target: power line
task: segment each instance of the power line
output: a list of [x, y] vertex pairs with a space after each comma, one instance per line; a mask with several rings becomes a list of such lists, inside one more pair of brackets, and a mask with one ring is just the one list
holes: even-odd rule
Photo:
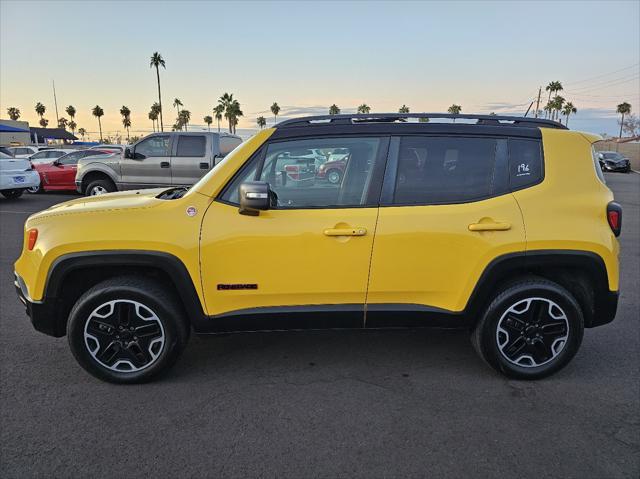
[[583, 87], [576, 88], [575, 90], [580, 91], [586, 91], [609, 86], [609, 84], [616, 83], [622, 81], [630, 81], [638, 78], [640, 75], [639, 73], [633, 73], [633, 74], [609, 80], [592, 85]]
[[609, 76], [609, 75], [630, 69], [640, 65], [640, 63], [636, 63], [634, 64], [624, 68], [606, 73], [593, 77], [581, 80], [570, 82], [565, 83], [569, 85], [574, 85], [574, 84], [587, 82], [604, 77]]

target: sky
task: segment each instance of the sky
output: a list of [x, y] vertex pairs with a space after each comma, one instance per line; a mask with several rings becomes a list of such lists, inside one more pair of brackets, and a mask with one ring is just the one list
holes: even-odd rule
[[119, 110], [125, 104], [132, 112], [132, 135], [152, 131], [147, 115], [157, 96], [156, 73], [148, 66], [152, 52], [160, 52], [167, 64], [160, 72], [165, 128], [176, 120], [172, 101], [177, 97], [191, 113], [193, 129], [199, 129], [223, 92], [234, 93], [245, 115], [238, 126], [246, 132], [256, 127], [255, 119], [262, 114], [273, 125], [269, 106], [276, 100], [282, 109], [279, 119], [310, 114], [325, 114], [334, 102], [347, 114], [364, 102], [375, 112], [395, 112], [404, 103], [414, 112], [443, 112], [453, 103], [461, 105], [464, 113], [523, 114], [539, 90], [553, 80], [561, 81], [565, 89], [561, 94], [579, 110], [569, 121], [570, 128], [599, 133], [618, 134], [616, 105], [626, 100], [634, 113], [640, 113], [640, 1], [497, 1], [323, 2], [103, 1], [28, 1], [0, 0], [0, 118], [7, 118], [7, 107], [18, 107], [31, 126], [37, 126], [36, 101], [45, 104], [50, 125], [56, 124], [52, 85], [55, 79], [59, 116], [70, 103], [77, 109], [76, 123], [97, 139], [98, 125], [90, 110], [97, 104], [104, 108], [103, 133], [111, 135], [123, 132]]

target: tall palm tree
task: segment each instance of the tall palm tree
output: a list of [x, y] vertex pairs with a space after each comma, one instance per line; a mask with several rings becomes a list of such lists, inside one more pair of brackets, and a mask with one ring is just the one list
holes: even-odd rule
[[49, 120], [45, 119], [46, 118], [41, 118], [39, 122], [39, 125], [40, 123], [41, 127], [46, 128], [48, 126]]
[[399, 108], [398, 113], [407, 114], [405, 113], [410, 113], [410, 111], [409, 107], [404, 104]]
[[123, 105], [120, 110], [120, 113], [123, 118], [122, 121], [123, 125], [127, 130], [127, 139], [129, 140], [130, 136], [129, 133], [129, 129], [131, 125], [130, 114], [131, 116], [131, 111], [128, 107]]
[[340, 109], [336, 104], [332, 104], [329, 109], [329, 115], [336, 115], [340, 114]]
[[81, 128], [78, 129], [78, 133], [82, 136], [83, 141], [86, 134], [86, 129], [81, 127]]
[[280, 111], [280, 108], [276, 101], [271, 105], [270, 109], [272, 113], [274, 116], [274, 124], [277, 123], [277, 117]]
[[564, 106], [562, 110], [562, 114], [566, 115], [565, 126], [568, 126], [569, 117], [572, 113], [573, 114], [577, 113], [577, 108], [571, 103], [573, 102], [567, 102]]
[[208, 131], [210, 131], [210, 126], [213, 122], [213, 120], [212, 116], [208, 115], [206, 116], [204, 116], [203, 121], [207, 124], [208, 128]]
[[233, 98], [233, 94], [224, 93], [219, 100], [219, 105], [222, 105], [224, 109], [224, 117], [228, 120], [229, 128], [229, 133], [235, 133], [238, 122], [239, 117], [243, 116], [243, 113], [241, 109], [241, 106], [238, 101]]
[[132, 124], [131, 120], [129, 116], [127, 116], [122, 119], [123, 128], [124, 127], [127, 131], [127, 139], [129, 142], [130, 138], [129, 130]]
[[35, 110], [38, 116], [39, 115], [42, 121], [43, 117], [43, 116], [46, 110], [46, 108], [41, 102], [37, 102], [37, 103], [35, 106]]
[[362, 114], [369, 114], [371, 109], [368, 105], [364, 103], [357, 107], [357, 113]]
[[559, 115], [562, 109], [565, 102], [565, 100], [562, 96], [556, 95], [552, 100], [552, 120], [555, 120], [559, 118]]
[[190, 115], [191, 115], [190, 111], [186, 110], [182, 110], [179, 112], [178, 119], [178, 123], [179, 123], [184, 126], [184, 130], [187, 131], [187, 126], [190, 120]]
[[266, 118], [265, 120], [264, 116], [260, 116], [258, 117], [257, 117], [256, 121], [259, 128], [262, 129], [266, 126]]
[[180, 107], [184, 106], [183, 105], [183, 104], [179, 98], [175, 98], [173, 104], [177, 111], [178, 117], [180, 116]]
[[159, 72], [159, 67], [161, 66], [166, 69], [165, 62], [160, 53], [154, 52], [150, 60], [150, 67], [155, 67], [156, 69], [158, 90], [158, 102], [159, 106], [160, 126], [160, 131], [163, 131], [162, 102], [161, 99], [161, 90]]
[[66, 118], [62, 117], [61, 116], [58, 120], [58, 128], [61, 128], [66, 130], [67, 124], [68, 126], [68, 121]]
[[98, 105], [97, 105], [92, 109], [92, 113], [98, 120], [99, 124], [100, 142], [104, 141], [103, 140], [102, 136], [101, 123], [101, 118], [104, 114], [104, 110]]
[[70, 119], [73, 122], [75, 120], [76, 110], [74, 106], [72, 105], [68, 105], [65, 110], [68, 115], [69, 115]]
[[155, 126], [156, 126], [155, 123], [158, 118], [158, 113], [154, 110], [152, 108], [148, 114], [148, 118], [152, 121], [152, 125], [153, 131], [154, 133], [156, 131]]
[[224, 107], [222, 104], [217, 104], [213, 109], [214, 116], [217, 122], [218, 132], [220, 132], [220, 123], [223, 117]]
[[8, 115], [11, 120], [16, 121], [19, 119], [21, 114], [19, 109], [15, 107], [9, 107], [7, 110]]
[[631, 106], [628, 102], [624, 102], [616, 106], [617, 107], [616, 112], [620, 114], [621, 114], [619, 139], [620, 137], [621, 139], [623, 128], [625, 115], [632, 113], [631, 112]]
[[74, 134], [75, 136], [75, 131], [77, 126], [76, 122], [73, 120], [71, 120], [68, 124], [68, 125], [71, 130], [73, 135]]
[[[551, 96], [552, 94], [556, 94], [561, 91], [564, 90], [560, 81], [551, 81], [545, 88], [545, 90], [549, 92], [548, 99], [548, 105], [551, 101]], [[549, 114], [549, 119], [553, 113], [553, 109], [545, 109], [545, 112]]]
[[[454, 115], [458, 115], [461, 113], [462, 109], [461, 105], [453, 104], [447, 109], [448, 113]], [[453, 122], [455, 122], [455, 118], [454, 117]]]

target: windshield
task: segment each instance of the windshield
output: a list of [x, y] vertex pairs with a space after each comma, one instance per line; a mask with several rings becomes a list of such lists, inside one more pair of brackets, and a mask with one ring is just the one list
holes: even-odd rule
[[623, 159], [623, 157], [621, 154], [617, 153], [613, 152], [615, 153], [604, 153], [603, 155], [605, 159], [613, 159], [617, 160], [619, 159]]

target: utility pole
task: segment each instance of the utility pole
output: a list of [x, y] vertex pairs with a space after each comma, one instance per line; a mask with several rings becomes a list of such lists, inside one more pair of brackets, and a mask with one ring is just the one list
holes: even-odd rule
[[538, 118], [539, 113], [539, 109], [541, 93], [541, 87], [539, 87], [539, 89], [536, 106], [535, 117], [536, 118]]
[[57, 102], [55, 87], [55, 83], [53, 79], [52, 82], [53, 86], [54, 102], [56, 113], [56, 129], [59, 125], [59, 120]]

